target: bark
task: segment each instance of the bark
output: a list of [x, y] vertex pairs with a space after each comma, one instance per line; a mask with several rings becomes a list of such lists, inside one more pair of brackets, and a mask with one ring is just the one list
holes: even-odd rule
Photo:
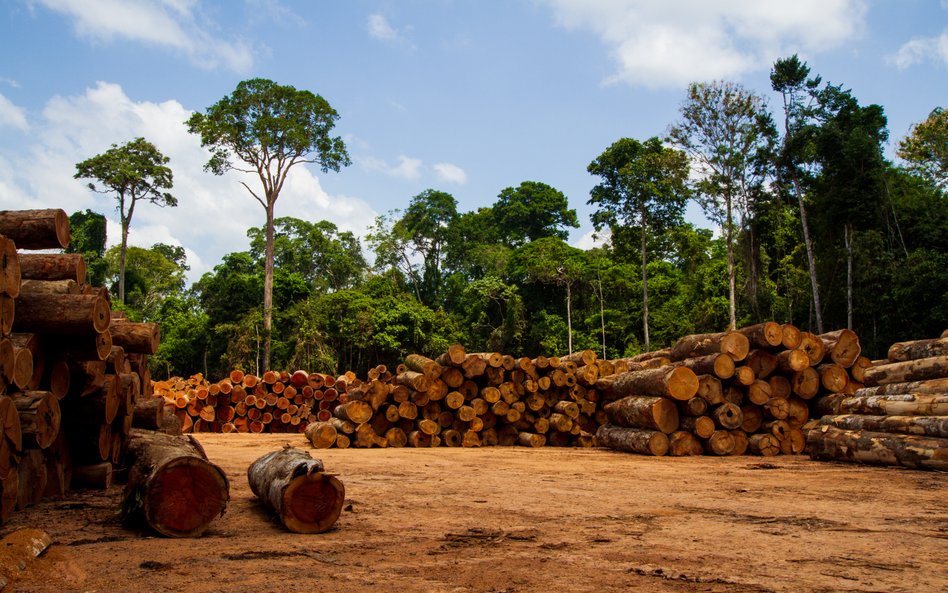
[[948, 416], [948, 394], [895, 394], [860, 396], [846, 397], [839, 402], [838, 409], [839, 414], [859, 414], [905, 416]]
[[331, 528], [339, 517], [345, 500], [345, 487], [335, 476], [324, 473], [323, 461], [312, 458], [306, 451], [287, 446], [283, 449], [266, 454], [252, 463], [248, 469], [248, 480], [252, 491], [268, 509], [273, 510], [288, 529], [297, 533], [321, 533]]
[[20, 297], [16, 302], [16, 313], [13, 323], [14, 330], [24, 332], [82, 335], [91, 335], [106, 331], [111, 323], [109, 302], [99, 296], [47, 294], [43, 295], [32, 295], [28, 298]]
[[23, 451], [17, 468], [18, 476], [17, 509], [23, 509], [40, 502], [46, 487], [47, 473], [42, 451], [37, 449], [28, 449]]
[[114, 345], [122, 347], [126, 353], [133, 353], [151, 355], [156, 354], [160, 341], [160, 326], [156, 323], [137, 323], [120, 320], [113, 320], [108, 328]]
[[125, 462], [130, 469], [124, 495], [123, 512], [127, 518], [140, 517], [158, 533], [171, 537], [198, 537], [204, 532], [213, 518], [223, 514], [229, 499], [229, 484], [225, 473], [217, 466], [209, 462], [203, 449], [193, 437], [177, 437], [137, 430], [132, 432]]
[[44, 449], [48, 447], [55, 441], [60, 429], [62, 417], [58, 400], [51, 392], [37, 391], [29, 391], [14, 395], [12, 399], [20, 418], [20, 424], [23, 447]]
[[265, 268], [264, 283], [263, 316], [264, 347], [262, 369], [269, 369], [271, 344], [273, 297], [274, 253], [274, 208], [276, 196], [267, 191], [265, 209], [266, 214], [265, 231]]
[[667, 454], [669, 447], [669, 439], [663, 432], [630, 428], [624, 428], [607, 424], [599, 427], [595, 437], [600, 446], [620, 451], [650, 455], [661, 456]]
[[890, 362], [904, 362], [906, 361], [948, 355], [948, 338], [944, 338], [927, 339], [895, 343], [889, 348], [887, 357]]
[[162, 426], [165, 414], [165, 403], [163, 397], [149, 397], [135, 402], [133, 413], [133, 427], [142, 429], [153, 430], [159, 430]]
[[864, 382], [867, 386], [874, 386], [895, 383], [943, 378], [948, 377], [948, 355], [939, 356], [875, 366], [865, 371]]
[[948, 438], [948, 416], [886, 416], [851, 414], [824, 416], [819, 424], [833, 426], [840, 429], [905, 434], [930, 437]]
[[807, 434], [807, 443], [812, 459], [847, 461], [857, 463], [877, 465], [904, 466], [917, 469], [948, 470], [948, 439], [866, 431], [840, 429], [825, 425], [811, 430]]
[[33, 294], [37, 293], [46, 294], [81, 294], [82, 290], [81, 285], [74, 280], [23, 280], [20, 286], [20, 293]]
[[[12, 464], [5, 466], [2, 459], [0, 459], [0, 524], [6, 523], [10, 519], [16, 507], [19, 491], [19, 479], [18, 468]], [[4, 562], [0, 562], [0, 570], [8, 570], [9, 568]], [[2, 447], [0, 447], [0, 453], [2, 453]], [[1, 550], [0, 554], [4, 554]]]
[[520, 432], [516, 439], [516, 444], [522, 446], [535, 448], [542, 447], [546, 444], [546, 437], [543, 435], [526, 432]]
[[863, 396], [880, 395], [913, 393], [920, 394], [931, 394], [935, 395], [944, 394], [948, 394], [948, 377], [918, 381], [892, 383], [871, 387], [864, 387], [854, 392], [853, 396]]
[[86, 272], [86, 265], [82, 254], [55, 253], [51, 254], [45, 253], [40, 254], [28, 253], [19, 254], [20, 276], [24, 280], [63, 281], [73, 280], [79, 285], [85, 284]]
[[597, 389], [608, 393], [615, 399], [629, 395], [641, 395], [659, 397], [668, 397], [682, 401], [686, 401], [695, 395], [698, 389], [698, 382], [697, 375], [692, 371], [684, 367], [663, 368], [632, 372], [612, 376], [599, 379], [596, 384]]
[[70, 229], [69, 220], [64, 210], [58, 209], [44, 209], [42, 210], [28, 210], [0, 211], [0, 234], [14, 241], [16, 248], [33, 250], [44, 249], [61, 249], [68, 246], [70, 239]]
[[0, 294], [5, 294], [13, 298], [17, 297], [22, 289], [22, 279], [19, 261], [19, 257], [14, 242], [7, 238], [0, 235]]
[[430, 381], [437, 380], [440, 376], [442, 369], [440, 364], [431, 359], [419, 354], [408, 354], [405, 359], [405, 366], [410, 370], [424, 375]]
[[[629, 396], [605, 405], [604, 409], [609, 415], [610, 421], [614, 424], [622, 427], [658, 430], [665, 433], [671, 433], [677, 430], [679, 421], [678, 412], [674, 402], [668, 399], [659, 397], [649, 397]], [[579, 418], [578, 409], [576, 415], [572, 418]]]
[[674, 366], [680, 366], [688, 368], [698, 375], [713, 375], [720, 379], [729, 379], [734, 375], [735, 369], [734, 359], [730, 355], [723, 353], [688, 358], [671, 364]]

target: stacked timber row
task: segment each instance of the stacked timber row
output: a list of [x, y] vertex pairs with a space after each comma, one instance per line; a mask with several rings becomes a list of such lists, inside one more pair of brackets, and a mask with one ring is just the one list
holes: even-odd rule
[[[146, 358], [157, 346], [157, 326], [113, 320], [107, 291], [86, 285], [85, 261], [78, 254], [34, 253], [28, 251], [65, 248], [69, 240], [69, 221], [62, 210], [0, 211], [0, 377], [0, 524], [16, 509], [26, 507], [45, 497], [61, 497], [72, 484], [105, 486], [111, 482], [112, 464], [121, 460], [131, 425], [134, 402], [151, 384]], [[143, 346], [135, 335], [148, 334], [153, 340]]]
[[948, 329], [941, 337], [893, 344], [888, 351], [888, 358], [865, 372], [865, 387], [844, 396], [826, 399], [821, 407], [825, 415], [812, 425], [806, 435], [811, 458], [881, 465], [897, 465], [922, 469], [948, 470]]
[[685, 336], [669, 349], [641, 354], [629, 360], [629, 364], [655, 363], [655, 368], [636, 370], [597, 381], [609, 422], [597, 430], [598, 444], [619, 450], [652, 455], [742, 455], [747, 453], [766, 455], [803, 453], [806, 442], [803, 427], [809, 419], [811, 404], [823, 396], [851, 392], [859, 388], [871, 361], [861, 356], [858, 338], [853, 331], [841, 330], [817, 336], [790, 325], [767, 322], [728, 332]]

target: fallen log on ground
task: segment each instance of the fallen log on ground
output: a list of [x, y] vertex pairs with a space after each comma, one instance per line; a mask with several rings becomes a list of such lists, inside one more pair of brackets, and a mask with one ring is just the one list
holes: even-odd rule
[[846, 430], [825, 425], [809, 430], [807, 437], [807, 446], [810, 451], [811, 458], [819, 460], [836, 460], [875, 465], [894, 465], [920, 469], [948, 470], [948, 439], [856, 430]]

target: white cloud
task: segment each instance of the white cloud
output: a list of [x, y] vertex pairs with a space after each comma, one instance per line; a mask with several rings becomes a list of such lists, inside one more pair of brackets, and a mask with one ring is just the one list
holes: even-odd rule
[[895, 55], [888, 58], [889, 62], [894, 64], [900, 69], [904, 69], [921, 62], [928, 60], [948, 66], [948, 27], [937, 37], [923, 37], [915, 38], [903, 44]]
[[0, 94], [0, 128], [5, 127], [12, 127], [23, 131], [27, 131], [29, 126], [23, 109], [14, 104], [2, 94]]
[[611, 232], [607, 229], [605, 229], [599, 233], [593, 230], [587, 232], [572, 244], [572, 246], [583, 250], [588, 250], [611, 244]]
[[[68, 213], [88, 209], [105, 214], [109, 219], [109, 245], [118, 243], [119, 236], [114, 197], [90, 192], [83, 181], [74, 179], [75, 163], [108, 149], [112, 143], [122, 143], [141, 135], [149, 140], [169, 158], [174, 175], [173, 193], [178, 199], [178, 208], [163, 208], [143, 203], [136, 208], [130, 234], [130, 244], [146, 247], [158, 242], [184, 246], [188, 254], [192, 281], [218, 263], [225, 253], [247, 249], [246, 229], [264, 224], [264, 210], [239, 183], [243, 180], [253, 189], [261, 183], [254, 176], [232, 173], [220, 177], [202, 171], [208, 156], [196, 136], [188, 133], [184, 122], [192, 113], [176, 101], [154, 102], [132, 100], [119, 85], [101, 82], [81, 95], [49, 99], [40, 119], [34, 122], [31, 144], [0, 145], [0, 209], [61, 207]], [[311, 169], [300, 166], [293, 167], [276, 206], [276, 216], [292, 216], [311, 221], [325, 219], [361, 237], [376, 216], [370, 205], [356, 198], [327, 194]]]
[[568, 29], [589, 30], [598, 35], [609, 48], [619, 70], [606, 82], [619, 82], [650, 87], [681, 86], [693, 81], [738, 77], [750, 71], [768, 68], [776, 58], [792, 53], [812, 53], [835, 47], [859, 33], [866, 10], [865, 0], [797, 0], [791, 3], [754, 0], [666, 0], [660, 3], [649, 0], [540, 0], [551, 6], [556, 24]]
[[401, 44], [413, 48], [413, 47], [406, 34], [411, 31], [411, 27], [406, 27], [399, 31], [389, 23], [385, 16], [379, 13], [373, 13], [368, 16], [367, 27], [368, 32], [371, 37], [377, 39], [387, 42]]
[[195, 0], [97, 0], [93, 2], [86, 0], [37, 0], [49, 9], [72, 17], [77, 35], [99, 42], [111, 42], [115, 37], [171, 49], [186, 56], [191, 62], [200, 67], [210, 69], [222, 66], [238, 72], [250, 71], [254, 61], [251, 49], [243, 41], [228, 41], [211, 34], [195, 13]]
[[467, 173], [460, 167], [450, 163], [438, 163], [432, 166], [440, 180], [446, 183], [451, 183], [459, 185], [465, 184], [467, 180]]
[[366, 171], [375, 172], [379, 172], [389, 176], [404, 179], [411, 180], [419, 178], [421, 173], [422, 163], [420, 159], [409, 157], [405, 155], [399, 155], [397, 158], [397, 164], [390, 164], [384, 160], [374, 157], [365, 157], [356, 159], [359, 163]]

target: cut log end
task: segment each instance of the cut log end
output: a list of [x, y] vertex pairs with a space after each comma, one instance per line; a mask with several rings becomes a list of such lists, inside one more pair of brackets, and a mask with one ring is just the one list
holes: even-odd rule
[[297, 533], [319, 533], [327, 531], [335, 524], [343, 507], [345, 496], [345, 490], [342, 482], [333, 476], [319, 472], [297, 477], [284, 491], [284, 510], [283, 523], [289, 529]]
[[172, 537], [196, 537], [202, 534], [212, 519], [223, 514], [228, 500], [228, 483], [220, 469], [205, 460], [195, 457], [182, 457], [173, 460], [161, 468], [152, 478], [149, 494], [144, 503], [144, 511], [147, 522], [161, 534]]

